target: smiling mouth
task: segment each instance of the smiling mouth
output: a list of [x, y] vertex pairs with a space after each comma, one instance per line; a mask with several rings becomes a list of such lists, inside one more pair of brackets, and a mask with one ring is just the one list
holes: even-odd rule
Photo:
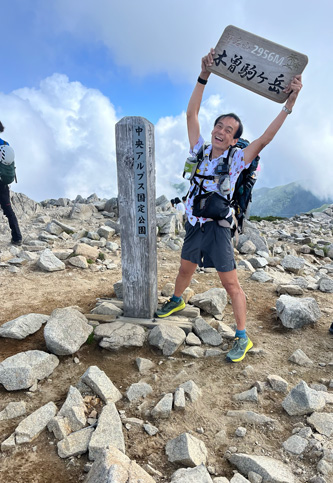
[[220, 142], [223, 142], [223, 139], [217, 136], [215, 136], [215, 139]]

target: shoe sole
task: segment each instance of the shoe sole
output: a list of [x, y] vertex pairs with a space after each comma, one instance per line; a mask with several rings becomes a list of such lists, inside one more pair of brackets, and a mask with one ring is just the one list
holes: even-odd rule
[[180, 306], [170, 310], [168, 313], [159, 315], [159, 314], [156, 313], [156, 316], [159, 318], [163, 318], [168, 316], [175, 312], [182, 310], [185, 308], [185, 302], [183, 302]]
[[243, 360], [246, 354], [253, 346], [253, 344], [251, 340], [249, 340], [249, 341], [242, 356], [240, 358], [236, 359], [232, 359], [227, 356], [226, 358], [228, 362], [232, 362], [234, 363], [239, 362]]

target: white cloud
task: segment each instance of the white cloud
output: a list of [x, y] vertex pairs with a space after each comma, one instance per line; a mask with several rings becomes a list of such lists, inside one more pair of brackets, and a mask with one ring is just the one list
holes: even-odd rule
[[115, 111], [109, 100], [97, 90], [89, 89], [78, 82], [70, 82], [65, 75], [55, 74], [41, 82], [39, 89], [22, 88], [6, 96], [1, 94], [2, 115], [7, 125], [3, 136], [12, 144], [16, 153], [17, 172], [19, 183], [13, 186], [14, 190], [22, 192], [38, 201], [48, 198], [66, 197], [75, 198], [77, 194], [86, 196], [96, 191], [101, 197], [110, 197], [116, 193], [115, 137], [114, 130], [116, 119]]
[[[115, 145], [115, 125], [117, 120], [114, 108], [109, 99], [97, 90], [88, 88], [77, 82], [70, 82], [65, 75], [55, 74], [41, 81], [39, 89], [22, 88], [8, 95], [1, 94], [2, 116], [7, 121], [4, 136], [12, 145], [16, 153], [18, 178], [19, 182], [13, 189], [24, 193], [37, 201], [49, 198], [67, 197], [73, 199], [78, 195], [87, 196], [95, 192], [100, 197], [110, 198], [117, 195], [117, 175]], [[261, 154], [261, 170], [257, 186], [274, 186], [299, 180], [317, 196], [333, 196], [332, 178], [333, 168], [330, 157], [333, 147], [333, 129], [331, 120], [320, 117], [320, 107], [314, 107], [299, 99], [299, 104], [270, 145]], [[177, 194], [172, 185], [185, 182], [185, 192], [189, 184], [182, 179], [183, 166], [188, 153], [188, 144], [185, 111], [178, 115], [162, 118], [155, 124], [155, 147], [157, 196], [164, 194], [170, 198]], [[204, 100], [199, 114], [203, 138], [209, 142], [214, 121], [220, 113], [234, 111], [244, 120], [244, 136], [251, 140], [260, 135], [279, 110], [273, 102], [262, 116], [253, 110], [247, 115], [243, 114], [242, 97], [236, 100], [234, 107], [219, 95], [214, 94]], [[303, 118], [313, 119], [312, 123], [304, 122]], [[256, 102], [264, 104], [265, 100], [261, 98]]]

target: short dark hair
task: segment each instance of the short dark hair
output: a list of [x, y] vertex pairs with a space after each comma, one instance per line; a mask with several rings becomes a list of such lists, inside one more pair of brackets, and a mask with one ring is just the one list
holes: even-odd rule
[[1, 121], [0, 122], [0, 132], [2, 133], [4, 130], [5, 129]]
[[219, 120], [228, 117], [230, 117], [237, 121], [239, 125], [237, 130], [234, 135], [234, 139], [237, 139], [241, 137], [243, 132], [243, 125], [240, 119], [236, 114], [232, 113], [227, 113], [229, 114], [224, 114], [219, 116], [215, 121], [214, 123], [214, 127], [215, 127]]

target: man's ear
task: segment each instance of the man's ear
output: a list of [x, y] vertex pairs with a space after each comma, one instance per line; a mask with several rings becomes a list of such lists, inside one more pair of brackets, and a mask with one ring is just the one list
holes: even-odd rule
[[237, 143], [239, 139], [240, 138], [234, 138], [233, 141], [235, 143], [230, 146], [233, 147], [237, 144]]

